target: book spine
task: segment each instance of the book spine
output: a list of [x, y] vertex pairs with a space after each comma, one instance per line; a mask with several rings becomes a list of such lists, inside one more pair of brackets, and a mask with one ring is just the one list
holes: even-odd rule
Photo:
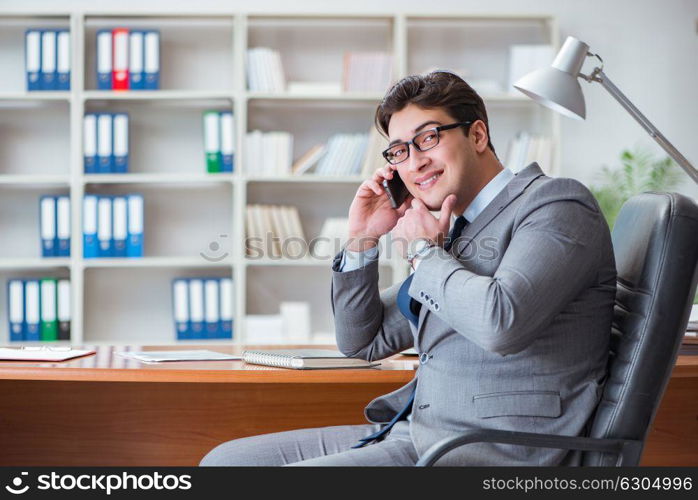
[[132, 30], [129, 37], [129, 85], [131, 90], [143, 90], [144, 86], [144, 31]]
[[129, 90], [129, 30], [125, 28], [116, 28], [112, 30], [113, 42], [113, 48], [112, 59], [113, 63], [112, 74], [112, 90]]
[[71, 307], [71, 284], [70, 280], [64, 279], [60, 279], [57, 283], [57, 310], [58, 332], [58, 340], [70, 340], [71, 320], [72, 316]]
[[70, 32], [67, 30], [59, 30], [57, 33], [57, 37], [56, 80], [56, 90], [70, 90], [71, 63], [70, 50]]
[[158, 90], [160, 87], [160, 32], [156, 30], [150, 30], [145, 32], [144, 39], [144, 90]]
[[42, 44], [41, 39], [41, 30], [30, 29], [25, 32], [25, 56], [26, 82], [28, 92], [41, 90], [41, 48]]
[[113, 115], [112, 135], [113, 135], [112, 155], [113, 153], [112, 170], [116, 173], [127, 173], [129, 165], [129, 143], [128, 139], [129, 121], [129, 115], [126, 113], [117, 113]]
[[221, 172], [221, 167], [220, 128], [220, 117], [218, 111], [206, 111], [203, 118], [204, 124], [204, 147], [207, 172], [212, 173], [216, 173]]
[[111, 30], [99, 30], [97, 33], [97, 88], [100, 90], [112, 90], [112, 57], [113, 47]]
[[232, 112], [225, 111], [220, 114], [220, 169], [224, 172], [233, 172], [235, 146], [235, 133], [233, 116]]
[[52, 278], [40, 279], [40, 306], [41, 316], [40, 339], [43, 341], [54, 341], [58, 339], [57, 306], [57, 280]]

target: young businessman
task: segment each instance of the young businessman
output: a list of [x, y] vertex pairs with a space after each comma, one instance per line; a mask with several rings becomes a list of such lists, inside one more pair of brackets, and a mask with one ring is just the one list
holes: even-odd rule
[[[601, 394], [605, 373], [615, 291], [615, 266], [608, 228], [590, 192], [575, 180], [548, 178], [534, 162], [515, 175], [500, 164], [491, 145], [486, 111], [482, 100], [465, 81], [448, 72], [404, 78], [390, 89], [376, 112], [376, 126], [389, 137], [390, 146], [384, 154], [389, 163], [360, 186], [349, 210], [350, 242], [333, 262], [332, 299], [338, 347], [347, 356], [377, 360], [414, 346], [420, 354], [420, 367], [411, 383], [368, 404], [365, 413], [370, 424], [306, 429], [240, 439], [221, 444], [203, 458], [201, 465], [414, 465], [421, 454], [438, 441], [476, 427], [568, 435], [582, 435]], [[465, 446], [446, 455], [439, 465], [539, 465], [578, 464], [577, 452], [484, 443]], [[377, 238], [389, 232], [416, 271], [407, 280], [380, 293], [378, 287]], [[401, 207], [393, 210], [381, 186], [382, 179], [391, 179], [396, 169], [411, 194]], [[430, 213], [440, 209], [439, 219]]]

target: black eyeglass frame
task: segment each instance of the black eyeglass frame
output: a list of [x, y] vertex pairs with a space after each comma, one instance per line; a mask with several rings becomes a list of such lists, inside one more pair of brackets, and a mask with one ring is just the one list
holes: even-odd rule
[[[405, 161], [410, 158], [410, 150], [409, 146], [412, 145], [417, 151], [422, 152], [432, 149], [438, 145], [440, 141], [440, 132], [456, 128], [462, 126], [468, 126], [472, 125], [473, 121], [466, 121], [464, 122], [458, 122], [446, 125], [439, 126], [421, 131], [417, 134], [409, 141], [394, 144], [382, 152], [382, 155], [386, 161], [392, 165], [396, 165]], [[421, 148], [414, 142], [417, 137], [427, 132], [436, 132], [436, 143], [431, 147], [424, 149]], [[394, 163], [388, 158], [388, 154], [389, 150], [405, 144], [407, 153], [404, 159]]]

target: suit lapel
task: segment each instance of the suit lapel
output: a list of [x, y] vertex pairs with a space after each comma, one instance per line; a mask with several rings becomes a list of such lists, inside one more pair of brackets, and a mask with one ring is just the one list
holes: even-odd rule
[[532, 163], [515, 175], [515, 176], [509, 183], [475, 219], [474, 221], [465, 228], [461, 236], [464, 243], [454, 245], [454, 255], [459, 256], [463, 253], [478, 234], [502, 211], [511, 203], [522, 194], [526, 187], [534, 180], [544, 174], [537, 163]]
[[[505, 208], [519, 196], [521, 195], [527, 186], [537, 178], [544, 175], [538, 164], [534, 162], [518, 172], [512, 180], [507, 185], [487, 206], [473, 221], [465, 227], [460, 237], [464, 243], [460, 244], [457, 241], [451, 248], [450, 253], [456, 256], [460, 256], [478, 234]], [[422, 306], [420, 309], [417, 331], [417, 335], [421, 335], [421, 331], [426, 317], [429, 312], [427, 307]]]

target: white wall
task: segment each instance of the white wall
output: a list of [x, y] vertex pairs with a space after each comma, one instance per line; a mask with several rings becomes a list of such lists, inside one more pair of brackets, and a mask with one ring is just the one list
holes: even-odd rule
[[[175, 10], [226, 9], [241, 11], [267, 12], [272, 11], [293, 12], [418, 13], [429, 7], [432, 13], [488, 14], [507, 13], [550, 14], [558, 19], [562, 41], [568, 35], [574, 35], [589, 44], [592, 50], [603, 57], [607, 74], [638, 107], [691, 162], [698, 166], [698, 138], [696, 123], [698, 119], [698, 1], [694, 0], [490, 0], [485, 2], [469, 0], [360, 0], [340, 1], [302, 0], [258, 0], [254, 2], [229, 0], [108, 0], [0, 0], [0, 7], [27, 10], [52, 10], [75, 7], [94, 8]], [[603, 164], [615, 165], [621, 149], [640, 144], [660, 154], [661, 150], [615, 101], [598, 84], [590, 85], [582, 82], [587, 100], [587, 121], [579, 122], [562, 118], [562, 173], [586, 183], [594, 182], [596, 173]], [[685, 176], [680, 191], [698, 198], [698, 187]]]

